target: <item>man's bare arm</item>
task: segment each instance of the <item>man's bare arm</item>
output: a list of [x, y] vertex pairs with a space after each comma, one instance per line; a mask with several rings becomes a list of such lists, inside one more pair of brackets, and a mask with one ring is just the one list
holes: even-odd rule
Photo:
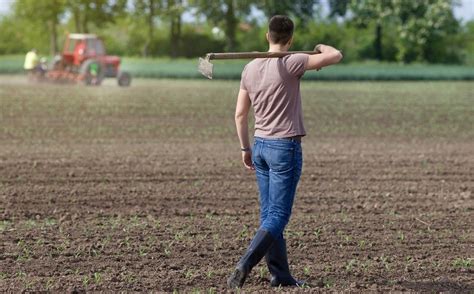
[[316, 69], [318, 70], [323, 67], [338, 63], [343, 57], [342, 53], [338, 50], [333, 47], [326, 45], [320, 44], [315, 47], [315, 50], [319, 50], [320, 54], [309, 55], [308, 64], [307, 62], [306, 70], [312, 70]]
[[241, 147], [245, 150], [242, 151], [242, 160], [244, 164], [247, 169], [254, 169], [251, 158], [251, 153], [249, 137], [248, 130], [248, 115], [251, 103], [250, 98], [247, 91], [240, 89], [237, 100], [235, 115], [235, 119], [236, 127]]

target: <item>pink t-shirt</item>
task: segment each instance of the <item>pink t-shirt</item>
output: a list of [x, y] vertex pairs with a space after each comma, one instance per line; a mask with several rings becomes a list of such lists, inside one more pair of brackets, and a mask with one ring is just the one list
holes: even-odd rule
[[255, 136], [266, 138], [282, 138], [306, 135], [303, 120], [300, 90], [300, 80], [305, 71], [309, 56], [305, 54], [294, 54], [279, 58], [273, 58], [255, 59], [247, 64], [242, 73], [241, 83], [240, 88], [247, 91], [254, 109], [255, 119]]

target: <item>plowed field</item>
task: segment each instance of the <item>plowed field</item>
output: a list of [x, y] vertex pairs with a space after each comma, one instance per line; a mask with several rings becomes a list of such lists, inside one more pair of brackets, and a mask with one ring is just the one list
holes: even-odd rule
[[[138, 291], [219, 293], [225, 291], [226, 278], [247, 246], [258, 225], [258, 199], [254, 174], [241, 167], [239, 147], [233, 124], [233, 114], [238, 82], [136, 80], [131, 88], [121, 89], [111, 83], [96, 87], [25, 84], [22, 78], [2, 76], [0, 80], [0, 290], [10, 292], [48, 290], [57, 292], [90, 291]], [[304, 165], [292, 218], [286, 232], [291, 270], [296, 277], [308, 281], [311, 288], [285, 290], [298, 292], [345, 291], [429, 291], [474, 292], [474, 111], [473, 84], [463, 82], [403, 83], [350, 83], [306, 82], [302, 92], [308, 136], [303, 139]], [[270, 292], [268, 271], [262, 262], [254, 269], [245, 286], [246, 291]]]

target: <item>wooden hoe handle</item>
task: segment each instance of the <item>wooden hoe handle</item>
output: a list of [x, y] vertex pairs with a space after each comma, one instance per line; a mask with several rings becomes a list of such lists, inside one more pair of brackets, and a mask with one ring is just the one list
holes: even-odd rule
[[242, 59], [263, 58], [276, 58], [283, 57], [288, 55], [300, 53], [307, 54], [317, 54], [321, 52], [315, 51], [289, 51], [287, 52], [242, 52], [220, 53], [208, 53], [205, 58], [209, 60], [218, 59]]

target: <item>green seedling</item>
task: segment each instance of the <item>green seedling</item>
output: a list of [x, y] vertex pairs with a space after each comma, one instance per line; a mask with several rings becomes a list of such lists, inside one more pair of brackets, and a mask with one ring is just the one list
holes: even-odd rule
[[323, 271], [329, 273], [332, 271], [332, 266], [330, 265], [325, 265]]
[[152, 236], [147, 237], [146, 242], [147, 246], [151, 247], [155, 245], [156, 243], [157, 245], [157, 240], [156, 236], [152, 235]]
[[11, 222], [7, 220], [4, 220], [0, 221], [0, 232], [3, 232], [9, 229], [11, 225]]
[[155, 220], [154, 223], [154, 228], [157, 229], [161, 228], [161, 222], [159, 220]]
[[167, 246], [164, 250], [164, 252], [167, 257], [171, 255], [171, 249], [168, 247]]
[[371, 264], [370, 260], [368, 260], [362, 263], [360, 263], [360, 266], [364, 272], [367, 272], [369, 269], [371, 265]]
[[54, 226], [57, 224], [57, 220], [53, 218], [46, 218], [44, 221], [44, 225], [49, 227]]
[[45, 241], [43, 238], [38, 238], [35, 243], [36, 246], [42, 247], [44, 245]]
[[382, 262], [382, 263], [387, 271], [390, 270], [389, 262], [389, 258], [386, 256], [382, 255], [380, 258], [380, 259]]
[[76, 248], [75, 253], [74, 251], [74, 256], [76, 259], [81, 256], [82, 252], [79, 248]]
[[323, 282], [324, 288], [328, 289], [332, 288], [335, 284], [333, 279], [328, 277], [324, 277], [326, 278], [323, 278]]
[[93, 275], [94, 279], [94, 283], [96, 284], [100, 284], [102, 280], [102, 276], [100, 272], [95, 272]]
[[214, 273], [213, 270], [209, 269], [206, 274], [207, 278], [209, 278], [209, 279], [213, 277]]
[[184, 236], [184, 232], [182, 231], [178, 232], [177, 232], [174, 237], [176, 241], [178, 241], [182, 240]]
[[127, 236], [127, 238], [126, 236], [123, 242], [120, 243], [124, 245], [125, 245], [128, 250], [131, 246], [130, 241], [130, 237]]
[[54, 285], [54, 279], [52, 278], [48, 278], [46, 281], [45, 287], [47, 291], [51, 290]]
[[27, 274], [26, 276], [26, 273], [20, 270], [20, 271], [17, 272], [16, 275], [17, 278], [22, 279], [26, 278]]
[[241, 239], [243, 239], [244, 237], [244, 239], [248, 237], [249, 235], [249, 227], [246, 225], [245, 224], [240, 232], [239, 237]]
[[87, 287], [90, 281], [90, 278], [88, 276], [84, 276], [82, 280], [82, 283], [84, 287]]
[[398, 231], [398, 233], [397, 237], [399, 240], [403, 242], [405, 240], [405, 236], [403, 232], [402, 231]]
[[341, 220], [343, 223], [346, 223], [351, 220], [350, 219], [348, 216], [345, 212], [341, 212], [340, 214]]
[[457, 268], [461, 268], [468, 269], [472, 267], [473, 262], [473, 258], [456, 258], [452, 263], [453, 267]]
[[24, 286], [25, 289], [28, 290], [32, 288], [33, 282], [32, 280], [25, 280], [27, 279], [23, 280]]
[[188, 279], [193, 277], [193, 271], [190, 269], [188, 269], [184, 274], [185, 278]]
[[310, 276], [311, 272], [311, 270], [309, 266], [305, 266], [303, 270], [303, 271], [306, 276]]
[[135, 276], [133, 274], [129, 273], [125, 274], [126, 273], [121, 273], [121, 279], [127, 284], [133, 284], [136, 280]]
[[27, 229], [31, 229], [34, 228], [38, 225], [36, 221], [32, 219], [28, 219], [24, 224]]
[[17, 248], [18, 246], [20, 251], [17, 255], [17, 261], [25, 261], [30, 259], [31, 257], [31, 249], [27, 246], [26, 242], [22, 239], [20, 239], [17, 243]]
[[144, 247], [140, 246], [139, 249], [139, 256], [142, 257], [143, 257], [147, 255], [147, 251]]
[[320, 239], [322, 233], [322, 229], [321, 228], [317, 228], [313, 233], [316, 237], [316, 239]]
[[263, 267], [263, 266], [259, 268], [259, 275], [261, 279], [262, 277], [262, 279], [266, 277], [267, 276], [269, 272], [267, 268], [268, 267]]
[[345, 267], [345, 268], [347, 272], [351, 272], [356, 265], [357, 267], [358, 261], [359, 260], [354, 259], [350, 259], [352, 260], [348, 261]]

